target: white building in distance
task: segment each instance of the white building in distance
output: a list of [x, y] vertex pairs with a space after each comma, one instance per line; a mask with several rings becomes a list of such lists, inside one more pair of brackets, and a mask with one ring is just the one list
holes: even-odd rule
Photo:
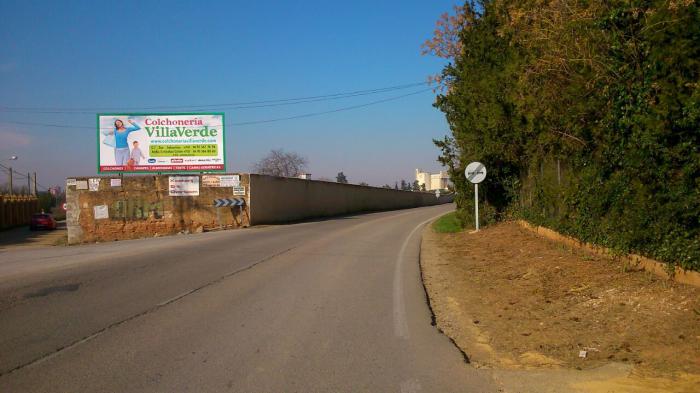
[[437, 173], [433, 174], [425, 172], [420, 169], [416, 169], [416, 179], [421, 187], [425, 184], [426, 191], [441, 190], [447, 189], [450, 183], [449, 176], [447, 171], [441, 171]]

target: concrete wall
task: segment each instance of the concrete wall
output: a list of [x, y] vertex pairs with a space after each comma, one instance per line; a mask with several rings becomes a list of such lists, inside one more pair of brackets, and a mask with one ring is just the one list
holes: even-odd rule
[[[232, 187], [205, 187], [200, 178], [199, 196], [169, 196], [169, 175], [129, 176], [123, 178], [120, 186], [112, 186], [111, 180], [119, 177], [91, 177], [100, 181], [96, 189], [80, 189], [75, 185], [66, 186], [68, 240], [69, 244], [160, 236], [184, 232], [198, 232], [220, 228], [236, 228], [259, 224], [281, 223], [309, 218], [330, 216], [369, 211], [389, 210], [432, 205], [453, 201], [451, 196], [442, 196], [439, 201], [433, 193], [404, 191], [338, 183], [256, 175], [240, 174], [241, 185], [245, 187], [246, 196], [234, 196]], [[214, 198], [245, 198], [245, 207], [217, 208], [213, 206]], [[95, 206], [100, 206], [107, 210], [108, 217], [95, 219]], [[90, 182], [90, 178], [72, 178], [77, 182]]]
[[438, 200], [434, 193], [402, 191], [398, 190], [321, 181], [314, 181], [291, 178], [284, 178], [251, 174], [250, 178], [251, 186], [251, 225], [285, 222], [317, 217], [322, 217], [362, 212], [399, 209], [433, 205], [452, 201], [452, 196], [443, 196]]
[[[120, 187], [111, 187], [111, 180], [120, 177], [91, 177], [101, 180], [97, 191], [80, 190], [74, 185], [66, 186], [66, 201], [67, 205], [66, 220], [68, 232], [68, 243], [73, 244], [85, 242], [108, 241], [168, 235], [183, 232], [197, 232], [219, 228], [236, 228], [250, 225], [247, 203], [249, 198], [249, 179], [247, 175], [241, 175], [241, 183], [246, 189], [246, 196], [234, 196], [246, 199], [246, 207], [218, 208], [213, 206], [214, 199], [223, 198], [234, 198], [232, 187], [204, 187], [200, 181], [200, 196], [169, 196], [169, 175], [159, 176], [132, 176], [124, 177]], [[107, 206], [109, 218], [104, 219], [95, 219], [95, 206]], [[89, 181], [89, 178], [79, 177], [76, 181]]]

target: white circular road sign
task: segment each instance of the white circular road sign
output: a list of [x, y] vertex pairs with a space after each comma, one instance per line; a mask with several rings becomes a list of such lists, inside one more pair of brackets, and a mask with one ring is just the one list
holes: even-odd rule
[[466, 179], [475, 184], [481, 183], [485, 178], [487, 172], [485, 167], [482, 163], [478, 162], [472, 162], [466, 167], [465, 172]]

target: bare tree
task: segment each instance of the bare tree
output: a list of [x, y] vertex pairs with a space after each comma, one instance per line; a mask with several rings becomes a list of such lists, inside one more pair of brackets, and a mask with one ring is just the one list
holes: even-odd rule
[[278, 150], [273, 150], [260, 160], [252, 165], [253, 171], [260, 174], [284, 177], [296, 177], [305, 172], [308, 162], [306, 158], [294, 152], [286, 152], [282, 149], [276, 149]]
[[337, 174], [336, 181], [339, 183], [346, 184], [349, 182], [346, 176], [342, 171]]

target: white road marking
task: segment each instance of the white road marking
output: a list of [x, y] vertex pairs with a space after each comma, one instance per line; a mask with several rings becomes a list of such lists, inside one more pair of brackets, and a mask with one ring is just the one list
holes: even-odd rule
[[402, 339], [409, 339], [409, 332], [405, 309], [403, 277], [403, 268], [405, 252], [409, 242], [413, 235], [426, 224], [448, 212], [443, 212], [420, 223], [411, 231], [404, 241], [401, 248], [396, 262], [393, 286], [393, 305], [394, 325], [395, 335]]

